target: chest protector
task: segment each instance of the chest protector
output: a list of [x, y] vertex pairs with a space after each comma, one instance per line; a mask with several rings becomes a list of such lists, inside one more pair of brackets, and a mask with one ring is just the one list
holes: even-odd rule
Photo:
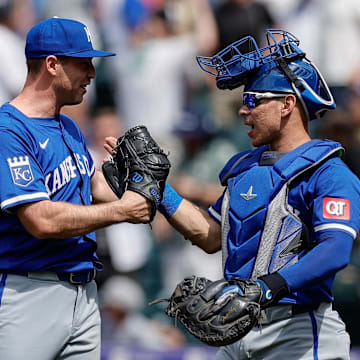
[[308, 247], [306, 241], [306, 227], [298, 216], [288, 203], [288, 194], [291, 183], [306, 172], [316, 168], [328, 158], [344, 151], [340, 144], [329, 140], [312, 140], [295, 149], [278, 160], [271, 166], [260, 165], [260, 159], [264, 160], [264, 156], [272, 154], [264, 152], [269, 149], [264, 146], [236, 158], [226, 165], [220, 175], [220, 179], [223, 185], [227, 185], [223, 200], [221, 212], [222, 224], [222, 242], [224, 275], [227, 280], [233, 277], [250, 278], [256, 279], [260, 276], [280, 270], [297, 262], [306, 252]]

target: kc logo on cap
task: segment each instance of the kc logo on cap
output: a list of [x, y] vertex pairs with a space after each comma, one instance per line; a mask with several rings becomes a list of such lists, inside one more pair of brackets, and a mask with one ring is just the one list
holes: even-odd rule
[[91, 42], [91, 37], [90, 32], [87, 26], [85, 26], [84, 29], [86, 33], [88, 40], [88, 42]]
[[50, 55], [87, 58], [112, 56], [116, 53], [97, 50], [94, 49], [91, 40], [90, 32], [86, 25], [76, 20], [54, 17], [38, 23], [27, 33], [25, 52], [26, 58], [43, 58]]

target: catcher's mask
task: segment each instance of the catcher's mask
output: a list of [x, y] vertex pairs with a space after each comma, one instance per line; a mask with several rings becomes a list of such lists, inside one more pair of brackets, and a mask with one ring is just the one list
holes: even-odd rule
[[304, 52], [298, 47], [299, 41], [295, 36], [285, 30], [273, 29], [267, 29], [266, 34], [267, 46], [260, 48], [253, 37], [248, 36], [235, 42], [211, 57], [198, 56], [197, 60], [202, 70], [216, 76], [216, 81], [218, 89], [233, 89], [245, 85], [244, 91], [266, 91], [291, 93], [295, 94], [300, 101], [309, 120], [322, 117], [327, 110], [335, 109], [336, 105], [333, 97], [324, 78], [314, 64], [306, 57]]

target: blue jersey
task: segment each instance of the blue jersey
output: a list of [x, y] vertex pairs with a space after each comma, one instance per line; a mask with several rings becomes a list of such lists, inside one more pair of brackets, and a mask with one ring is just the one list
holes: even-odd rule
[[[228, 278], [234, 277], [253, 278], [277, 271], [286, 279], [292, 293], [280, 302], [301, 303], [318, 303], [324, 301], [332, 301], [331, 287], [336, 271], [348, 263], [353, 240], [360, 228], [360, 181], [348, 168], [337, 155], [341, 152], [340, 144], [329, 141], [313, 140], [285, 155], [275, 162], [269, 161], [269, 157], [276, 155], [264, 147], [234, 156], [228, 163], [220, 175], [221, 180], [227, 177], [227, 189], [214, 205], [209, 208], [209, 213], [217, 222], [221, 223], [223, 232], [224, 276]], [[306, 228], [308, 244], [301, 242]], [[282, 198], [286, 199], [286, 203], [277, 200]]]
[[16, 207], [30, 202], [45, 200], [62, 201], [83, 205], [90, 205], [92, 200], [90, 182], [95, 170], [94, 164], [86, 146], [82, 133], [76, 124], [69, 117], [62, 115], [49, 118], [29, 118], [7, 102], [0, 109], [0, 141], [2, 148], [0, 155], [0, 204], [2, 212], [0, 214], [0, 270], [35, 271], [46, 271], [69, 272], [86, 270], [103, 267], [96, 256], [96, 242], [94, 233], [65, 239], [39, 239], [28, 233], [16, 215]]

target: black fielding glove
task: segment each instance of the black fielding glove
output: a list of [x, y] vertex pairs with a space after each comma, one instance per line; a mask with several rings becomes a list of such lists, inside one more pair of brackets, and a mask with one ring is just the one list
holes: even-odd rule
[[117, 144], [115, 148], [116, 152], [112, 160], [105, 162], [102, 167], [103, 174], [109, 185], [116, 195], [120, 198], [127, 189], [138, 193], [151, 201], [152, 209], [151, 222], [155, 215], [157, 208], [161, 202], [166, 181], [171, 165], [167, 156], [151, 136], [145, 126], [137, 126], [130, 129], [122, 136], [117, 140]]

